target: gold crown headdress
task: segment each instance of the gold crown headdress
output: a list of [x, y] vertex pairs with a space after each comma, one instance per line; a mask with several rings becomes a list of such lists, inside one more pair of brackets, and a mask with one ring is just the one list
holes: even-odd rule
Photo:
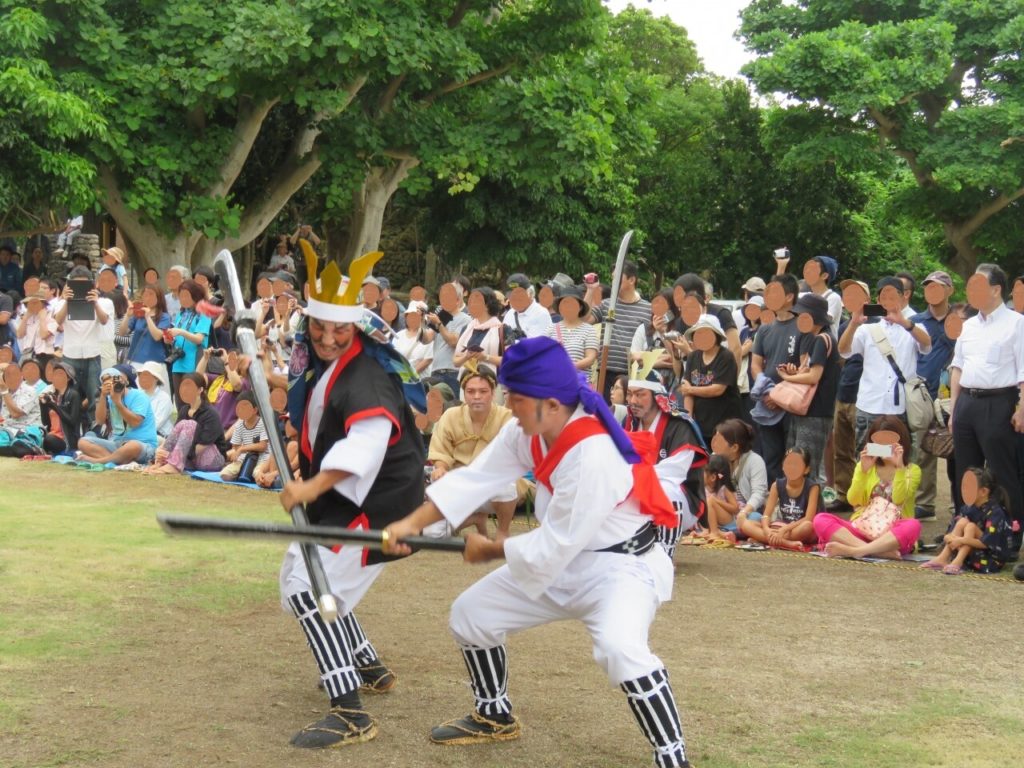
[[666, 390], [661, 382], [657, 377], [649, 378], [655, 364], [663, 354], [664, 350], [650, 350], [642, 353], [642, 359], [632, 363], [629, 375], [628, 386], [634, 388], [643, 388], [658, 393], [665, 394]]
[[332, 322], [357, 322], [362, 318], [363, 310], [358, 301], [362, 283], [372, 268], [383, 256], [383, 252], [375, 251], [367, 253], [353, 260], [350, 266], [348, 279], [342, 275], [336, 263], [330, 262], [317, 277], [317, 257], [311, 243], [301, 238], [299, 242], [307, 268], [309, 291], [309, 298], [306, 314], [323, 321]]

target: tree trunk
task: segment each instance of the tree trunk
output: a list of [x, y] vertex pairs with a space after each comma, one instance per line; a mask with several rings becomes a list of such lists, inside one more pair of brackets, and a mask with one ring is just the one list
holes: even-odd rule
[[378, 249], [386, 206], [388, 202], [414, 167], [419, 164], [419, 160], [414, 158], [405, 158], [395, 162], [393, 166], [387, 168], [375, 167], [369, 170], [361, 188], [354, 194], [353, 209], [350, 220], [348, 239], [343, 256], [346, 263], [361, 255]]
[[944, 223], [943, 228], [946, 239], [953, 251], [953, 255], [948, 260], [949, 266], [962, 276], [966, 280], [975, 272], [978, 261], [979, 251], [972, 243], [971, 235], [965, 232], [964, 226], [960, 223]]

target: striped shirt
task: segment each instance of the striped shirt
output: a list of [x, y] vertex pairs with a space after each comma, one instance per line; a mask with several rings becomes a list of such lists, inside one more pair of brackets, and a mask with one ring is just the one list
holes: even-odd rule
[[[258, 417], [253, 427], [247, 427], [244, 421], [240, 419], [236, 422], [232, 435], [231, 442], [231, 446], [250, 445], [257, 443], [268, 441], [268, 436], [261, 417]], [[265, 460], [270, 452], [267, 449], [260, 457], [260, 461]]]
[[[612, 331], [607, 370], [625, 374], [628, 370], [628, 355], [634, 335], [638, 326], [651, 320], [651, 303], [639, 297], [634, 303], [618, 301], [615, 308], [616, 316]], [[611, 301], [606, 299], [593, 312], [597, 322], [603, 322]]]
[[583, 358], [587, 350], [598, 350], [597, 332], [594, 326], [584, 322], [575, 327], [571, 327], [559, 322], [547, 331], [545, 335], [558, 341], [566, 350], [573, 362], [577, 362]]

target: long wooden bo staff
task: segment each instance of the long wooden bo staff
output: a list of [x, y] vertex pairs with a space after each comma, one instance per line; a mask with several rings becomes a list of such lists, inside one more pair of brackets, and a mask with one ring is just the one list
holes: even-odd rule
[[[388, 540], [387, 530], [368, 530], [306, 524], [287, 525], [266, 521], [255, 521], [160, 514], [156, 516], [160, 526], [169, 534], [182, 535], [232, 536], [265, 540], [294, 541], [325, 546], [354, 543], [373, 549], [382, 549]], [[434, 550], [454, 552], [463, 552], [466, 541], [459, 537], [444, 537], [410, 536], [400, 540], [415, 550]]]

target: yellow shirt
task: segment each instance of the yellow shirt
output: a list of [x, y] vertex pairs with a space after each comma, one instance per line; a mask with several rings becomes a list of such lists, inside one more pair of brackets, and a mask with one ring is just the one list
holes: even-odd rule
[[[892, 482], [892, 502], [902, 508], [902, 517], [913, 519], [916, 495], [921, 479], [921, 468], [914, 464], [896, 470]], [[868, 473], [863, 471], [860, 461], [857, 460], [852, 481], [847, 492], [847, 501], [856, 509], [850, 520], [857, 518], [870, 501], [872, 492], [879, 483], [879, 478], [876, 467], [872, 466]]]
[[475, 433], [471, 421], [469, 408], [465, 403], [445, 411], [434, 427], [431, 437], [428, 455], [428, 460], [432, 462], [442, 461], [450, 469], [467, 465], [483, 451], [487, 444], [493, 440], [501, 429], [512, 417], [511, 410], [499, 405], [493, 405], [480, 433]]

